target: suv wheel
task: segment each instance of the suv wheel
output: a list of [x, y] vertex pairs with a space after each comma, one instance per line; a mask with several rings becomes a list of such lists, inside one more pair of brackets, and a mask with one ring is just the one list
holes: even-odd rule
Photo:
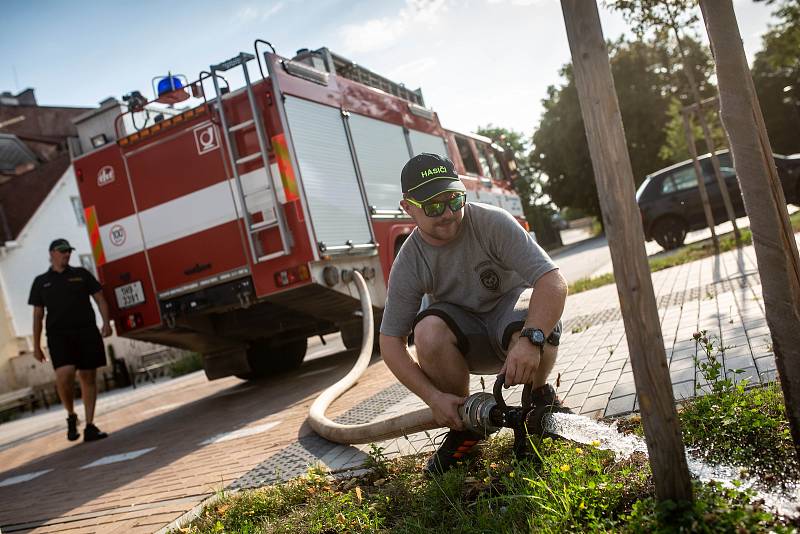
[[671, 250], [681, 246], [684, 242], [687, 232], [686, 224], [682, 220], [677, 217], [671, 216], [667, 216], [656, 221], [652, 228], [652, 234], [657, 243], [665, 250]]

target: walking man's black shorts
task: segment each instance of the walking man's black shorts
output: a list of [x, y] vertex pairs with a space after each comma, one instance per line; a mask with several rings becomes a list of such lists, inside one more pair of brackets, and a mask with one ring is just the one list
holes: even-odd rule
[[106, 365], [106, 359], [102, 337], [96, 326], [47, 333], [47, 342], [52, 363], [55, 369], [62, 366], [71, 365], [81, 370], [92, 370]]

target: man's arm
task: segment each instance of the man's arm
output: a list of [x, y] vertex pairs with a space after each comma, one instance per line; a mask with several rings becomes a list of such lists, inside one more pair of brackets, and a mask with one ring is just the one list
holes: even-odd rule
[[101, 333], [103, 337], [108, 337], [113, 333], [110, 324], [110, 315], [108, 305], [101, 290], [91, 295], [96, 303], [100, 312], [103, 322]]
[[45, 315], [45, 310], [43, 306], [33, 306], [33, 334], [34, 356], [37, 361], [44, 362], [46, 358], [41, 348], [41, 336], [43, 323], [43, 319]]
[[[529, 305], [527, 318], [524, 327], [541, 329], [547, 337], [556, 325], [563, 312], [568, 290], [567, 282], [557, 268], [549, 272], [539, 278], [534, 285], [534, 290]], [[542, 349], [524, 341], [516, 343], [509, 353], [502, 371], [506, 374], [505, 385], [524, 384], [531, 383], [535, 372], [539, 365]]]
[[406, 338], [380, 334], [380, 348], [382, 357], [387, 366], [399, 381], [420, 398], [431, 408], [435, 419], [440, 425], [459, 430], [463, 429], [463, 425], [458, 415], [457, 407], [464, 402], [465, 398], [443, 392], [436, 387], [422, 371], [418, 364], [412, 357], [408, 350]]

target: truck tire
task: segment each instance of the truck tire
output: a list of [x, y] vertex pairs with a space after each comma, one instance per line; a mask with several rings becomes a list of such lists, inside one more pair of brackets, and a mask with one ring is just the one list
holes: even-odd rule
[[[362, 341], [363, 337], [362, 332], [362, 325], [361, 320], [345, 324], [340, 326], [340, 332], [343, 344], [349, 350], [357, 350], [361, 348]], [[373, 350], [377, 352], [379, 351], [379, 333], [381, 317], [379, 314], [374, 317], [375, 324], [375, 328], [373, 346]]]
[[651, 233], [658, 244], [666, 251], [680, 247], [684, 243], [687, 232], [686, 224], [680, 218], [673, 216], [666, 216], [657, 220], [653, 225]]
[[247, 351], [247, 357], [251, 372], [235, 376], [247, 380], [256, 380], [295, 369], [301, 365], [307, 350], [307, 338], [303, 338], [286, 341], [266, 338], [253, 341]]

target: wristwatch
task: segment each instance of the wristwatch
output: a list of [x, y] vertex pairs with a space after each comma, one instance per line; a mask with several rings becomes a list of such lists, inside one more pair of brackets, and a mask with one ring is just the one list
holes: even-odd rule
[[541, 348], [543, 348], [545, 343], [545, 336], [542, 330], [537, 328], [523, 328], [520, 335], [529, 339], [532, 344]]

